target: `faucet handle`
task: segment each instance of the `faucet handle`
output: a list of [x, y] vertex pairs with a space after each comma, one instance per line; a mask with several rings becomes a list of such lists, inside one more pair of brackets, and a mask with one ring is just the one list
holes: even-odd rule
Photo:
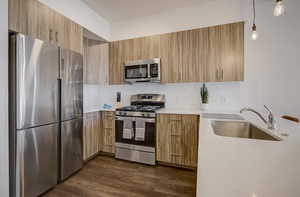
[[271, 129], [275, 129], [276, 127], [276, 120], [274, 115], [272, 111], [265, 105], [264, 104], [265, 110], [266, 108], [269, 113], [268, 118], [268, 122], [267, 125], [268, 123], [268, 128]]
[[273, 114], [273, 113], [265, 104], [264, 107], [269, 113]]

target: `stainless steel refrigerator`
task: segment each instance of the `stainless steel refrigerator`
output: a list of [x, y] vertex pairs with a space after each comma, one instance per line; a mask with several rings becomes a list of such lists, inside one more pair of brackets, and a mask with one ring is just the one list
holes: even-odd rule
[[82, 65], [82, 56], [76, 53], [62, 49], [55, 45], [27, 36], [20, 34], [14, 34], [10, 36], [10, 64], [9, 68], [10, 80], [9, 88], [10, 92], [9, 104], [10, 120], [10, 183], [11, 196], [24, 197], [31, 197], [36, 196], [46, 191], [56, 185], [59, 180], [63, 180], [82, 167]]
[[60, 88], [61, 92], [60, 109], [60, 120], [61, 130], [60, 134], [61, 154], [60, 158], [61, 167], [59, 180], [64, 180], [75, 172], [82, 167], [83, 163], [83, 157], [82, 126], [83, 118], [82, 120], [83, 108], [83, 59], [82, 55], [72, 51], [64, 49], [60, 49]]

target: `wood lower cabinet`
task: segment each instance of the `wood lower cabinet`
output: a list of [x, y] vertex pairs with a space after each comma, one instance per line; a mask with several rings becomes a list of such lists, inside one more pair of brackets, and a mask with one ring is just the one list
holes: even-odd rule
[[84, 114], [83, 125], [83, 154], [84, 160], [87, 160], [97, 154], [98, 154], [101, 148], [101, 139], [102, 141], [101, 131], [102, 125], [101, 112], [92, 112]]
[[157, 161], [183, 166], [192, 167], [197, 167], [198, 147], [198, 136], [199, 120], [199, 116], [195, 115], [188, 115], [166, 114], [157, 114]]
[[49, 42], [56, 44], [67, 49], [70, 49], [78, 53], [82, 53], [82, 47], [83, 31], [82, 27], [71, 20], [42, 3], [37, 0], [9, 0], [9, 30], [21, 33], [27, 35]]
[[92, 112], [84, 114], [83, 125], [83, 153], [84, 160], [87, 160], [98, 154], [100, 152], [115, 154], [115, 112], [98, 111], [96, 112]]
[[102, 114], [102, 135], [101, 133], [102, 138], [100, 150], [103, 152], [107, 153], [111, 153], [114, 154], [115, 152], [115, 114], [116, 113], [112, 112], [103, 111]]

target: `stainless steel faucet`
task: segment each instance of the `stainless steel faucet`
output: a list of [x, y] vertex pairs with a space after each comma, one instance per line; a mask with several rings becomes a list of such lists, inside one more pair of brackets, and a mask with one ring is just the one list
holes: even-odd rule
[[268, 116], [268, 120], [267, 120], [258, 112], [253, 109], [249, 108], [244, 108], [240, 110], [240, 113], [242, 113], [246, 111], [249, 111], [254, 113], [260, 117], [265, 124], [267, 124], [268, 128], [269, 129], [274, 130], [276, 127], [276, 120], [274, 115], [272, 111], [265, 105], [264, 104], [265, 109], [269, 112]]

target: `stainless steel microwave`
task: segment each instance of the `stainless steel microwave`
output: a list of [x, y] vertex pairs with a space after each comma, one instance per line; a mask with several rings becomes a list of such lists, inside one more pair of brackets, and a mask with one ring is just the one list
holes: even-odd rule
[[124, 81], [129, 83], [142, 82], [160, 82], [161, 79], [160, 58], [155, 58], [153, 59], [141, 60], [126, 62], [124, 65]]

